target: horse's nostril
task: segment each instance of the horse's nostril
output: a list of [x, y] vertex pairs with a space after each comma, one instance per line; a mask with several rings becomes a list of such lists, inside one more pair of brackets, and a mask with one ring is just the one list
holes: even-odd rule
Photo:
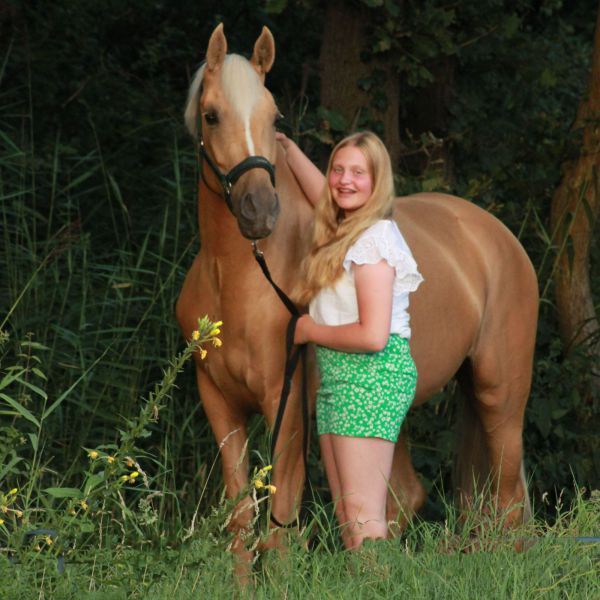
[[240, 209], [242, 216], [248, 219], [254, 219], [257, 214], [257, 208], [255, 200], [251, 193], [248, 193], [243, 196]]

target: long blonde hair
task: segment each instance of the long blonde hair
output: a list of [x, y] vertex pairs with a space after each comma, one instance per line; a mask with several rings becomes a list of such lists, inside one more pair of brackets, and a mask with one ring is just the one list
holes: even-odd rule
[[[364, 230], [379, 220], [392, 217], [394, 194], [394, 184], [390, 157], [381, 139], [369, 130], [350, 135], [338, 143], [331, 153], [326, 173], [327, 182], [316, 208], [310, 249], [302, 264], [302, 276], [293, 296], [301, 304], [306, 304], [323, 288], [331, 285], [339, 279], [343, 272], [343, 259], [352, 244]], [[371, 196], [364, 205], [346, 217], [333, 199], [328, 182], [331, 169], [336, 153], [345, 146], [355, 146], [362, 152], [366, 159], [373, 185]]]

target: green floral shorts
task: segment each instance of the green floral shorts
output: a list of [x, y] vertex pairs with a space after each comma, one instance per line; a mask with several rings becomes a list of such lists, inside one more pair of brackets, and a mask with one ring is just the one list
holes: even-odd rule
[[417, 379], [417, 370], [410, 353], [409, 340], [396, 334], [391, 334], [387, 345], [382, 351], [373, 353], [350, 353], [319, 346], [315, 347], [320, 374], [321, 385], [317, 395], [317, 427], [319, 435], [327, 433], [358, 437], [377, 437], [396, 442], [404, 419], [414, 398]]

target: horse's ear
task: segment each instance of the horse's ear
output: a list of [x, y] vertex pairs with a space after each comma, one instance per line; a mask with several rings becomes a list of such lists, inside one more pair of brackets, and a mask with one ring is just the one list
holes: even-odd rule
[[225, 58], [227, 51], [227, 41], [223, 29], [223, 23], [220, 23], [214, 30], [209, 40], [206, 55], [206, 65], [208, 70], [211, 71], [221, 66]]
[[260, 75], [264, 76], [271, 68], [275, 59], [275, 44], [273, 36], [270, 31], [266, 26], [263, 26], [261, 34], [255, 43], [252, 57], [250, 61]]

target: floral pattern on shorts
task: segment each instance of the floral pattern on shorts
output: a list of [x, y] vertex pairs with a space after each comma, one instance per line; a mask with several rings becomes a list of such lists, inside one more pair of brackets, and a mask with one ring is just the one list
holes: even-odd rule
[[319, 435], [326, 433], [358, 437], [377, 437], [396, 442], [404, 419], [413, 401], [417, 382], [417, 370], [411, 355], [408, 339], [392, 333], [383, 351], [372, 353], [349, 353], [317, 345], [316, 351], [321, 383], [317, 396], [317, 427]]

